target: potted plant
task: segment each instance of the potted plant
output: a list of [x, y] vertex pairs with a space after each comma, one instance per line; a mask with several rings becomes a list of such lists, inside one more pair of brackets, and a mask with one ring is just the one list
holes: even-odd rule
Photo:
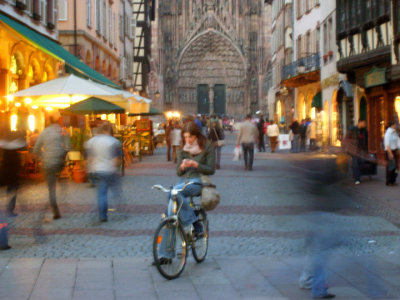
[[71, 145], [72, 151], [70, 151], [68, 155], [68, 159], [73, 162], [72, 175], [74, 182], [81, 183], [86, 181], [86, 171], [84, 159], [84, 143], [86, 139], [83, 130], [78, 128], [74, 128], [71, 138]]

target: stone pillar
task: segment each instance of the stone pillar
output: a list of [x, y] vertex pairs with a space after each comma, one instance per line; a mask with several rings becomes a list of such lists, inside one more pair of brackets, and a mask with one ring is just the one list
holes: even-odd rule
[[[2, 96], [6, 96], [8, 94], [9, 80], [9, 75], [8, 77], [9, 70], [7, 69], [0, 69], [0, 95]], [[4, 97], [1, 98], [3, 99], [0, 99], [0, 110], [7, 110], [7, 104], [8, 100]]]
[[214, 84], [210, 84], [209, 87], [209, 100], [210, 110], [210, 114], [213, 114], [214, 112]]

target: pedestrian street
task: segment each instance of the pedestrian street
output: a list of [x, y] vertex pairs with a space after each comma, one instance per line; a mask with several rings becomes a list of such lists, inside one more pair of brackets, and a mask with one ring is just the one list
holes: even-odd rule
[[[307, 252], [307, 236], [316, 224], [310, 221], [309, 216], [315, 205], [304, 170], [309, 166], [308, 160], [326, 154], [291, 154], [287, 152], [269, 153], [256, 153], [253, 171], [244, 170], [243, 161], [231, 161], [236, 135], [227, 133], [227, 145], [223, 147], [221, 167], [212, 178], [221, 194], [221, 204], [213, 211], [209, 212], [210, 228], [209, 252], [204, 265], [196, 265], [191, 256], [182, 277], [170, 283], [165, 283], [166, 295], [171, 293], [180, 299], [174, 287], [188, 285], [188, 280], [209, 287], [206, 273], [210, 271], [216, 283], [231, 286], [225, 294], [239, 299], [248, 295], [256, 296], [260, 299], [273, 299], [260, 297], [269, 291], [279, 299], [298, 299], [299, 295], [307, 299], [310, 292], [298, 289], [297, 280], [303, 266]], [[47, 206], [47, 191], [45, 182], [24, 185], [18, 197], [16, 210], [19, 215], [11, 221], [9, 235], [10, 250], [2, 251], [0, 263], [0, 278], [6, 276], [8, 268], [19, 266], [24, 260], [38, 277], [43, 272], [58, 268], [58, 262], [72, 272], [78, 268], [88, 268], [88, 276], [93, 276], [93, 260], [106, 269], [129, 266], [147, 278], [152, 278], [152, 284], [166, 282], [151, 265], [153, 235], [166, 205], [166, 195], [150, 187], [156, 183], [169, 187], [176, 182], [175, 164], [166, 161], [165, 147], [159, 147], [155, 154], [131, 165], [123, 178], [123, 196], [119, 199], [110, 198], [108, 223], [99, 223], [95, 190], [86, 184], [62, 183], [58, 186], [58, 197], [62, 219], [49, 221], [51, 212]], [[318, 225], [330, 224], [344, 235], [344, 243], [334, 250], [330, 265], [335, 275], [334, 282], [341, 288], [331, 290], [363, 299], [366, 286], [359, 287], [352, 281], [360, 275], [345, 272], [349, 277], [348, 281], [338, 275], [354, 263], [351, 258], [371, 255], [392, 275], [386, 279], [392, 294], [400, 291], [398, 271], [399, 262], [392, 264], [398, 256], [400, 230], [391, 221], [398, 211], [386, 212], [384, 207], [378, 212], [362, 201], [358, 201], [344, 179], [344, 183], [327, 187], [328, 194], [339, 202], [340, 210], [321, 218]], [[245, 281], [249, 285], [232, 291], [235, 282], [255, 269], [257, 274]], [[212, 299], [217, 296], [206, 290], [197, 289], [192, 299]], [[150, 290], [149, 299], [163, 299], [160, 291], [152, 285], [143, 291], [145, 296]], [[77, 294], [72, 298], [89, 299], [84, 297], [97, 293]], [[128, 279], [119, 274], [121, 281], [127, 283]], [[284, 287], [278, 278], [286, 279]], [[258, 288], [247, 294], [253, 285]], [[110, 295], [111, 299], [120, 298]]]

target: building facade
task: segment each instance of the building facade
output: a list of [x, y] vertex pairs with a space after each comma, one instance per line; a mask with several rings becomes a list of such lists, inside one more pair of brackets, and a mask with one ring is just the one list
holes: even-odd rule
[[[321, 100], [322, 100], [320, 113], [321, 137], [322, 143], [326, 145], [341, 146], [342, 130], [343, 126], [339, 123], [337, 98], [338, 92], [341, 87], [349, 87], [351, 92], [351, 86], [346, 80], [346, 76], [338, 72], [336, 66], [337, 62], [336, 29], [336, 3], [332, 1], [321, 1], [320, 6], [320, 16], [321, 20], [320, 31], [320, 52], [319, 50], [321, 61], [321, 87], [322, 91]], [[352, 98], [352, 91], [347, 97]], [[343, 89], [339, 92], [343, 93]]]
[[343, 132], [351, 125], [356, 123], [358, 119], [367, 120], [369, 133], [369, 151], [378, 154], [379, 158], [383, 158], [382, 139], [387, 125], [390, 120], [394, 120], [398, 122], [400, 105], [399, 73], [398, 69], [399, 59], [399, 25], [399, 1], [381, 0], [357, 1], [337, 0], [336, 27], [337, 31], [336, 35], [338, 50], [338, 58], [337, 67], [339, 71], [347, 75], [347, 79], [352, 85], [352, 90], [354, 97], [350, 102], [344, 88], [342, 93], [338, 93], [339, 118], [343, 121]]
[[[153, 93], [149, 93], [150, 61], [151, 53], [152, 31], [151, 23], [154, 19], [155, 9], [154, 10], [155, 1], [137, 0], [133, 0], [133, 10], [135, 26], [134, 56], [133, 77], [133, 82], [135, 90], [139, 92], [145, 97], [154, 96]], [[158, 32], [154, 32], [154, 36], [156, 36]]]
[[294, 117], [300, 121], [307, 118], [317, 119], [317, 111], [321, 109], [321, 104], [318, 100], [321, 96], [321, 80], [320, 57], [320, 5], [319, 0], [295, 0], [293, 4], [294, 21], [293, 24], [293, 51], [294, 61], [288, 64], [283, 67], [283, 83], [286, 88], [295, 88], [294, 95], [295, 102], [293, 107]]
[[[10, 130], [25, 129], [29, 129], [28, 120], [30, 116], [36, 116], [37, 123], [42, 121], [44, 112], [29, 106], [28, 100], [20, 102], [5, 96], [39, 83], [56, 78], [62, 67], [62, 63], [58, 60], [41, 49], [34, 43], [25, 36], [19, 32], [15, 25], [19, 26], [27, 30], [31, 30], [51, 41], [56, 41], [58, 37], [57, 26], [57, 11], [55, 5], [56, 1], [52, 0], [45, 1], [33, 0], [20, 1], [11, 0], [7, 1], [0, 1], [0, 47], [2, 50], [0, 53], [0, 133], [4, 133]], [[36, 126], [43, 126], [43, 124], [36, 124]]]
[[133, 69], [133, 48], [134, 28], [132, 8], [132, 4], [130, 0], [121, 0], [117, 1], [103, 0], [90, 0], [79, 2], [72, 0], [58, 0], [59, 40], [63, 47], [84, 62], [89, 66], [113, 82], [125, 88], [133, 88], [132, 77]]
[[216, 114], [242, 116], [247, 113], [253, 113], [260, 109], [264, 100], [263, 88], [268, 55], [265, 46], [265, 39], [263, 21], [264, 1], [260, 0], [239, 1], [235, 0], [173, 0], [158, 2], [159, 29], [158, 40], [160, 50], [157, 54], [159, 63], [158, 78], [162, 81], [159, 85], [160, 99], [164, 109], [179, 109], [184, 113]]
[[287, 123], [291, 121], [293, 117], [293, 108], [294, 90], [291, 88], [286, 88], [283, 84], [283, 67], [291, 63], [293, 59], [293, 44], [292, 40], [293, 28], [293, 8], [291, 0], [274, 0], [272, 1], [267, 1], [271, 6], [272, 15], [271, 34], [271, 59], [268, 70], [268, 78], [267, 82], [268, 88], [268, 99], [269, 119], [274, 119], [274, 121], [281, 125], [285, 131], [287, 128]]

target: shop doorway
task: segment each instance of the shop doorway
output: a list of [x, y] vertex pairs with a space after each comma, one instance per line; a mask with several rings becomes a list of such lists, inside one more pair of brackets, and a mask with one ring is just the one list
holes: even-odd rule
[[210, 113], [210, 109], [209, 90], [209, 86], [206, 84], [201, 84], [197, 86], [197, 112], [198, 114], [207, 115]]
[[362, 97], [360, 102], [359, 109], [359, 119], [367, 121], [367, 103], [365, 97]]
[[347, 133], [349, 128], [353, 126], [354, 115], [353, 98], [351, 97], [346, 97], [344, 90], [342, 88], [338, 90], [337, 101], [337, 108], [338, 114], [337, 125], [338, 139], [341, 140], [345, 137]]

